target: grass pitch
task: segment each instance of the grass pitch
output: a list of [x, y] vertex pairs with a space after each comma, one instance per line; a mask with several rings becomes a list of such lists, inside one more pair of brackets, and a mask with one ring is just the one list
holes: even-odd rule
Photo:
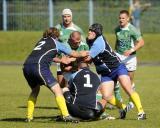
[[[160, 66], [139, 66], [139, 67], [136, 73], [135, 84], [136, 82], [136, 90], [139, 92], [144, 109], [147, 115], [147, 120], [141, 121], [136, 120], [137, 116], [137, 112], [135, 108], [127, 114], [127, 118], [124, 120], [113, 120], [111, 121], [105, 120], [90, 122], [81, 122], [77, 124], [68, 123], [60, 122], [54, 122], [53, 118], [59, 113], [59, 111], [55, 102], [53, 94], [49, 91], [46, 87], [42, 86], [41, 89], [36, 106], [34, 114], [35, 118], [34, 122], [28, 123], [24, 122], [26, 110], [26, 103], [28, 96], [30, 92], [30, 88], [28, 87], [23, 75], [21, 66], [0, 66], [0, 80], [1, 84], [0, 95], [0, 128], [76, 128], [107, 128], [147, 128], [160, 128], [159, 118], [160, 120], [160, 100], [159, 96], [160, 92]], [[120, 116], [117, 109], [111, 110], [106, 109], [106, 112], [116, 117]], [[124, 101], [127, 102], [127, 96], [122, 92], [124, 97]], [[55, 74], [56, 71], [54, 65], [52, 69]]]
[[[0, 31], [0, 62], [8, 61], [11, 62], [23, 62], [32, 50], [35, 44], [42, 36], [42, 33], [44, 32], [32, 32], [10, 31], [4, 32]], [[156, 34], [155, 33], [151, 34], [145, 34], [143, 35], [145, 43], [145, 46], [137, 52], [138, 54], [138, 62], [159, 62], [160, 64], [160, 59], [159, 54], [160, 56], [160, 49], [159, 51], [160, 45], [160, 34]], [[112, 48], [114, 49], [115, 39], [115, 35], [106, 33], [104, 35], [109, 42]]]

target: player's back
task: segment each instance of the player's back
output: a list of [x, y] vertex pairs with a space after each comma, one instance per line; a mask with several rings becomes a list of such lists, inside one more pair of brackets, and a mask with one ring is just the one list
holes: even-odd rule
[[36, 63], [40, 63], [43, 64], [41, 63], [51, 64], [52, 60], [56, 55], [57, 51], [55, 41], [53, 38], [49, 37], [50, 38], [42, 38], [35, 46], [33, 50], [26, 60], [24, 64], [29, 64], [34, 63], [38, 64]]
[[77, 72], [76, 73], [75, 77], [73, 78], [71, 83], [70, 86], [70, 92], [71, 92], [73, 96], [74, 94], [74, 99], [73, 104], [78, 104], [80, 106], [86, 106], [84, 107], [95, 109], [96, 107], [96, 95], [98, 88], [100, 84], [100, 80], [98, 76], [88, 68], [84, 68], [82, 69], [81, 69]]

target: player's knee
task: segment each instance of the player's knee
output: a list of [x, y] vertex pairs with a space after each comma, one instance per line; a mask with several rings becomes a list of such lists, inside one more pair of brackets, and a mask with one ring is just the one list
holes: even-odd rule
[[71, 103], [73, 102], [73, 97], [70, 92], [71, 91], [65, 91], [67, 92], [63, 92], [65, 93], [63, 94], [65, 98], [66, 102]]
[[85, 115], [85, 120], [94, 119], [95, 117], [95, 112], [92, 110], [88, 110], [86, 117]]
[[97, 106], [96, 117], [99, 117], [105, 110], [105, 109], [100, 102], [97, 102]]

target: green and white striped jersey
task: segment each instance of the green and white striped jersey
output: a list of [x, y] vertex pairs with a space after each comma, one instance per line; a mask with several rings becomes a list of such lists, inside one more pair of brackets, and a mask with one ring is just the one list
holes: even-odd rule
[[123, 52], [130, 49], [133, 47], [134, 47], [136, 41], [140, 40], [142, 38], [141, 34], [134, 26], [129, 23], [128, 26], [127, 26], [124, 28], [120, 28], [120, 26], [118, 26], [115, 30], [116, 38], [116, 42], [115, 49], [117, 53], [121, 54], [125, 53]]
[[76, 25], [73, 23], [72, 24], [70, 27], [65, 28], [63, 25], [64, 24], [59, 24], [55, 26], [60, 32], [60, 35], [59, 40], [64, 43], [67, 43], [68, 40], [70, 35], [73, 31], [79, 31], [81, 33], [82, 37], [81, 37], [83, 42], [87, 42], [85, 40], [84, 34], [81, 28]]

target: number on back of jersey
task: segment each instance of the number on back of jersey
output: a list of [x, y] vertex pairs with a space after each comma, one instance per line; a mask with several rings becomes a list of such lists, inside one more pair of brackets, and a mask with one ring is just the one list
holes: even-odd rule
[[91, 75], [87, 74], [83, 76], [85, 77], [83, 78], [86, 78], [86, 84], [85, 82], [84, 87], [88, 87], [92, 88], [93, 87], [90, 80], [90, 76]]
[[33, 49], [36, 50], [41, 50], [42, 46], [47, 42], [44, 41], [39, 42], [38, 45]]

